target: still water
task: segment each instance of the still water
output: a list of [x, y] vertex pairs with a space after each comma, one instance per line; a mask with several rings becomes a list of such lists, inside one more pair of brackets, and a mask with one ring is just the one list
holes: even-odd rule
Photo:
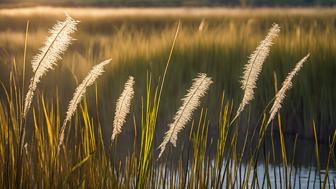
[[[231, 173], [237, 172], [235, 188], [239, 188], [246, 179], [248, 177], [248, 184], [249, 188], [276, 188], [280, 189], [285, 188], [307, 188], [311, 189], [318, 188], [328, 188], [332, 189], [336, 188], [336, 171], [334, 161], [331, 155], [329, 168], [327, 166], [329, 151], [328, 143], [322, 142], [319, 143], [319, 158], [320, 160], [319, 165], [316, 160], [315, 143], [313, 139], [306, 139], [297, 137], [290, 135], [285, 135], [286, 151], [288, 164], [286, 169], [281, 158], [281, 145], [279, 141], [279, 136], [275, 134], [273, 137], [273, 149], [272, 147], [271, 136], [267, 136], [265, 142], [260, 151], [257, 165], [251, 169], [250, 177], [247, 175], [249, 162], [249, 156], [244, 157], [241, 164], [238, 167], [238, 169], [233, 166], [233, 160], [226, 157], [222, 160], [225, 162], [229, 160]], [[202, 164], [203, 170], [201, 174], [202, 175], [207, 178], [208, 182], [212, 182], [213, 176], [216, 171], [213, 168], [215, 164], [214, 155], [215, 157], [215, 150], [211, 147], [216, 146], [210, 138], [210, 141], [208, 145], [207, 160]], [[179, 178], [178, 159], [181, 159], [181, 156], [186, 156], [188, 150], [173, 148], [171, 152], [173, 154], [168, 158], [173, 158], [174, 160], [168, 159], [169, 163], [165, 162], [167, 158], [157, 164], [161, 166], [167, 163], [169, 167], [167, 171], [176, 175], [176, 181], [183, 178]], [[192, 177], [192, 159], [188, 163], [184, 162], [185, 167], [183, 169], [186, 173], [186, 177], [188, 178]], [[253, 150], [254, 142], [250, 141], [247, 145], [247, 148], [244, 154], [248, 154]], [[224, 162], [220, 175], [223, 176], [226, 168]], [[226, 176], [225, 175], [221, 186], [227, 186]], [[243, 142], [240, 137], [237, 148], [240, 149]], [[235, 180], [232, 174], [231, 184]], [[265, 162], [266, 156], [268, 160], [268, 163]], [[186, 157], [182, 157], [182, 159], [189, 159]], [[327, 174], [326, 169], [330, 169]], [[273, 152], [276, 155], [273, 157]], [[326, 176], [329, 179], [325, 180]], [[335, 151], [333, 153], [335, 157]]]

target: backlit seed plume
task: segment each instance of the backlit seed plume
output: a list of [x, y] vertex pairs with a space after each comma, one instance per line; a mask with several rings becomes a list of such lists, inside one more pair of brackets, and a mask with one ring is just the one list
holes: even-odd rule
[[245, 106], [249, 104], [252, 99], [253, 101], [254, 95], [254, 90], [256, 87], [256, 83], [258, 79], [258, 77], [262, 69], [263, 64], [265, 60], [269, 54], [273, 39], [279, 35], [280, 29], [278, 25], [277, 24], [273, 24], [272, 28], [270, 29], [268, 34], [263, 41], [261, 41], [259, 45], [254, 52], [250, 55], [248, 63], [245, 65], [241, 82], [241, 87], [244, 92], [244, 95], [242, 100], [237, 111], [235, 118], [237, 118], [242, 111], [244, 110]]
[[308, 59], [309, 55], [310, 54], [308, 54], [298, 62], [294, 69], [290, 72], [283, 83], [281, 88], [276, 95], [274, 103], [270, 111], [270, 116], [268, 121], [266, 125], [268, 125], [274, 118], [277, 112], [280, 110], [281, 106], [282, 103], [285, 97], [286, 92], [292, 87], [292, 81], [293, 77], [297, 74], [302, 67], [304, 62]]
[[173, 144], [174, 148], [176, 146], [177, 136], [178, 134], [185, 126], [191, 119], [194, 111], [200, 104], [200, 100], [207, 92], [212, 81], [210, 77], [207, 77], [207, 75], [203, 73], [200, 73], [194, 80], [193, 78], [193, 83], [191, 87], [188, 91], [188, 92], [182, 100], [182, 105], [178, 110], [175, 115], [172, 123], [169, 124], [169, 129], [165, 134], [165, 136], [163, 142], [159, 145], [160, 151], [159, 158], [160, 158], [165, 149], [166, 146], [169, 142]]
[[34, 75], [31, 79], [28, 91], [25, 98], [25, 103], [24, 107], [23, 116], [25, 118], [28, 112], [33, 99], [34, 93], [37, 87], [37, 85], [40, 81], [43, 75], [48, 71], [53, 69], [57, 62], [57, 61], [61, 59], [61, 56], [66, 50], [71, 43], [73, 39], [70, 34], [76, 31], [76, 27], [79, 21], [73, 20], [70, 16], [66, 14], [66, 18], [64, 22], [59, 22], [51, 29], [49, 31], [50, 36], [46, 40], [43, 46], [39, 49], [39, 53], [33, 57], [33, 59], [31, 63]]
[[127, 113], [128, 115], [130, 111], [130, 109], [131, 101], [134, 95], [134, 88], [133, 90], [134, 83], [134, 79], [131, 75], [128, 80], [125, 84], [124, 89], [121, 95], [117, 101], [116, 107], [114, 120], [113, 123], [113, 132], [111, 138], [111, 143], [119, 133], [121, 133], [122, 126], [123, 126], [126, 120]]
[[61, 129], [59, 141], [58, 146], [58, 151], [60, 150], [60, 146], [63, 144], [65, 131], [66, 126], [75, 112], [77, 107], [84, 95], [86, 91], [86, 88], [92, 85], [99, 76], [103, 74], [104, 70], [104, 66], [110, 63], [111, 59], [103, 61], [99, 64], [94, 66], [89, 73], [84, 79], [82, 82], [76, 89], [72, 99], [69, 104], [65, 119], [63, 122]]

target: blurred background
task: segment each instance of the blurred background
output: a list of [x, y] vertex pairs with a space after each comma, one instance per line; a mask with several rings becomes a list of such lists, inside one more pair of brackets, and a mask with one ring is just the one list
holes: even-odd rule
[[0, 3], [5, 4], [15, 4], [28, 5], [37, 4], [62, 5], [85, 6], [93, 5], [100, 6], [108, 6], [106, 5], [115, 6], [331, 6], [335, 5], [336, 1], [334, 0], [27, 0], [0, 0]]

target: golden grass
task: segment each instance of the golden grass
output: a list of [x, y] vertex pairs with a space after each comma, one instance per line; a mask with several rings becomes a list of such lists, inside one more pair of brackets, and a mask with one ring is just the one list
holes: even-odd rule
[[[143, 15], [134, 13], [129, 16], [112, 15], [113, 9], [104, 10], [96, 16], [83, 16], [88, 9], [68, 10], [77, 20], [82, 10], [82, 21], [74, 44], [64, 56], [61, 65], [42, 82], [27, 123], [27, 145], [20, 145], [20, 115], [24, 88], [22, 84], [23, 58], [27, 64], [41, 45], [48, 27], [53, 25], [59, 9], [32, 8], [30, 13], [20, 9], [20, 13], [14, 14], [16, 10], [0, 10], [0, 29], [4, 36], [0, 36], [1, 47], [0, 56], [2, 71], [0, 78], [2, 83], [0, 103], [0, 165], [1, 169], [0, 185], [10, 188], [31, 188], [35, 187], [64, 188], [146, 188], [196, 188], [250, 187], [261, 188], [274, 185], [270, 180], [272, 170], [281, 172], [275, 181], [288, 188], [296, 184], [291, 179], [288, 168], [293, 169], [294, 159], [286, 158], [294, 153], [286, 150], [286, 133], [295, 127], [301, 136], [314, 137], [315, 148], [314, 161], [319, 162], [316, 170], [317, 180], [309, 177], [307, 181], [328, 187], [332, 185], [332, 176], [335, 165], [334, 147], [336, 139], [335, 134], [328, 146], [327, 168], [323, 170], [319, 138], [326, 140], [336, 130], [328, 124], [333, 122], [335, 95], [334, 66], [336, 44], [335, 27], [332, 23], [335, 17], [334, 9], [319, 9], [239, 10], [216, 9], [213, 13], [205, 9], [197, 13], [187, 14], [189, 10], [176, 10], [177, 15], [169, 17], [170, 9], [162, 10], [158, 16], [153, 15], [156, 11], [143, 9]], [[178, 106], [188, 81], [201, 71], [212, 77], [215, 83], [202, 104], [202, 109], [194, 114], [190, 130], [181, 133], [178, 148], [167, 150], [167, 154], [159, 161], [155, 161], [158, 154], [156, 149], [163, 136], [161, 126], [167, 124]], [[266, 29], [274, 22], [278, 22], [283, 31], [272, 48], [260, 78], [255, 100], [234, 126], [229, 124], [237, 104], [235, 100], [241, 95], [238, 82], [242, 67], [249, 55], [264, 36]], [[265, 125], [266, 117], [263, 108], [274, 95], [274, 88], [283, 80], [297, 58], [302, 56], [307, 52], [311, 52], [311, 64], [307, 64], [296, 78], [296, 82], [274, 126], [270, 125], [271, 135], [279, 130], [280, 138], [272, 137], [271, 142], [280, 141], [280, 154], [275, 153], [274, 144], [270, 150], [265, 147], [268, 143], [265, 136], [269, 131]], [[72, 118], [68, 141], [59, 157], [55, 156], [60, 127], [66, 111], [66, 106], [76, 86], [86, 75], [93, 63], [111, 57], [114, 62], [101, 79], [87, 94]], [[106, 145], [110, 138], [113, 108], [125, 81], [130, 73], [137, 79], [133, 108], [122, 133], [112, 146]], [[181, 28], [172, 49], [172, 43], [179, 12], [181, 12]], [[258, 165], [264, 160], [264, 174], [259, 172]], [[275, 168], [271, 166], [279, 158], [281, 165]], [[30, 20], [29, 31], [25, 34], [27, 18]], [[50, 11], [49, 17], [44, 16], [39, 11]], [[98, 16], [105, 11], [112, 11], [105, 16]], [[271, 79], [275, 72], [278, 77], [275, 81]], [[310, 128], [312, 120], [319, 121]], [[324, 172], [325, 178], [317, 177]], [[293, 116], [295, 125], [290, 125]], [[202, 22], [202, 31], [198, 28]], [[239, 143], [243, 137], [243, 146]], [[218, 138], [211, 133], [218, 133]], [[29, 71], [25, 77], [31, 76]]]

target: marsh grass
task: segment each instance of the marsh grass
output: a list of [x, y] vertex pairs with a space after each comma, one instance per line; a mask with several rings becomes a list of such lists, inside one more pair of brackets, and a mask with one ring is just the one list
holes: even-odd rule
[[[333, 131], [335, 121], [334, 116], [334, 109], [331, 105], [336, 103], [334, 97], [336, 93], [333, 77], [334, 62], [336, 58], [333, 52], [336, 42], [335, 29], [332, 23], [335, 15], [328, 13], [329, 17], [320, 14], [283, 16], [284, 14], [269, 16], [266, 20], [265, 16], [259, 15], [252, 12], [251, 17], [239, 16], [208, 16], [203, 19], [206, 26], [201, 32], [197, 29], [201, 21], [201, 17], [180, 17], [183, 23], [172, 59], [175, 63], [169, 68], [175, 75], [168, 75], [167, 80], [174, 80], [175, 85], [166, 85], [166, 92], [162, 96], [162, 104], [165, 114], [172, 115], [178, 102], [169, 102], [169, 98], [172, 94], [175, 99], [179, 99], [188, 82], [199, 72], [206, 72], [218, 84], [210, 91], [209, 96], [219, 99], [218, 94], [225, 90], [228, 97], [238, 99], [243, 97], [236, 81], [240, 79], [242, 66], [246, 63], [246, 58], [255, 48], [257, 43], [263, 38], [268, 28], [273, 22], [277, 22], [283, 30], [274, 45], [261, 74], [258, 86], [263, 86], [255, 90], [255, 100], [251, 108], [256, 114], [251, 116], [251, 119], [257, 119], [273, 94], [273, 82], [266, 78], [271, 78], [274, 71], [278, 73], [279, 81], [283, 81], [285, 76], [299, 56], [304, 56], [308, 51], [313, 55], [309, 58], [312, 63], [306, 66], [305, 75], [299, 75], [296, 81], [301, 83], [290, 92], [283, 112], [286, 124], [291, 125], [296, 123], [297, 127], [286, 127], [286, 132], [299, 134], [306, 137], [313, 137], [312, 130], [304, 126], [311, 123], [312, 119], [318, 122], [317, 126], [322, 139], [327, 140], [329, 133]], [[126, 76], [130, 74], [137, 78], [145, 78], [148, 69], [158, 78], [164, 65], [170, 49], [170, 40], [174, 34], [173, 21], [177, 21], [177, 16], [166, 20], [161, 17], [136, 17], [129, 16], [126, 20], [116, 17], [106, 17], [102, 18], [80, 17], [82, 21], [78, 27], [79, 31], [72, 37], [78, 39], [63, 57], [63, 61], [45, 80], [40, 86], [48, 97], [54, 96], [57, 85], [59, 93], [66, 97], [61, 99], [61, 110], [65, 112], [67, 100], [72, 96], [71, 91], [87, 73], [95, 62], [99, 62], [107, 57], [113, 57], [114, 64], [106, 74], [107, 79], [99, 82], [98, 86], [110, 86], [106, 89], [98, 88], [102, 97], [100, 102], [105, 104], [100, 112], [103, 117], [109, 117], [109, 110], [115, 107], [115, 100], [119, 94], [114, 91], [121, 91], [120, 81], [127, 80]], [[21, 63], [24, 49], [25, 33], [24, 35], [25, 23], [21, 19], [30, 19], [30, 30], [28, 34], [27, 57], [32, 57], [43, 41], [48, 27], [52, 26], [57, 18], [49, 17], [43, 24], [35, 14], [18, 19], [14, 16], [4, 16], [3, 28], [0, 36], [1, 80], [8, 81], [10, 70], [14, 61]], [[208, 98], [204, 99], [209, 106], [210, 118], [214, 123], [216, 119], [214, 110], [218, 104]], [[140, 80], [135, 87], [136, 91], [144, 92], [146, 81]], [[170, 120], [170, 116], [162, 116], [158, 122], [165, 123]], [[104, 125], [110, 123], [112, 119], [101, 119]], [[31, 77], [32, 73], [27, 69], [26, 78]], [[18, 70], [22, 70], [22, 64], [17, 64]], [[312, 94], [301, 98], [300, 94]], [[141, 106], [139, 99], [136, 106]], [[7, 88], [9, 82], [4, 82]], [[137, 114], [141, 112], [136, 108]], [[181, 89], [176, 93], [176, 88]], [[323, 83], [317, 82], [323, 79]], [[144, 24], [146, 18], [148, 22]], [[188, 73], [183, 72], [187, 69]]]
[[[121, 30], [114, 39], [99, 35], [91, 40], [88, 34], [80, 33], [77, 37], [84, 37], [84, 42], [76, 45], [64, 57], [64, 64], [44, 80], [45, 86], [38, 90], [26, 126], [26, 144], [20, 144], [20, 116], [23, 110], [25, 80], [31, 73], [26, 73], [26, 64], [18, 65], [19, 59], [10, 59], [10, 71], [6, 80], [1, 78], [0, 125], [0, 166], [2, 170], [0, 177], [0, 184], [6, 188], [208, 188], [267, 188], [276, 186], [282, 188], [294, 188], [298, 185], [327, 188], [335, 186], [335, 180], [332, 175], [336, 165], [335, 154], [336, 132], [329, 133], [327, 163], [322, 166], [320, 137], [326, 138], [326, 134], [321, 133], [319, 125], [324, 126], [322, 116], [326, 117], [325, 123], [331, 120], [334, 110], [330, 104], [333, 100], [333, 82], [320, 86], [326, 101], [317, 101], [326, 107], [316, 107], [314, 93], [301, 98], [288, 100], [274, 122], [267, 127], [266, 105], [277, 92], [278, 80], [282, 82], [292, 66], [287, 65], [307, 50], [303, 46], [308, 45], [314, 61], [324, 61], [326, 56], [331, 59], [335, 58], [332, 54], [334, 35], [328, 32], [335, 28], [323, 29], [324, 35], [318, 41], [308, 32], [298, 34], [286, 33], [279, 38], [261, 77], [262, 91], [268, 92], [257, 92], [256, 100], [235, 124], [230, 124], [237, 106], [234, 89], [240, 87], [235, 85], [240, 67], [227, 63], [233, 61], [246, 62], [248, 53], [252, 51], [262, 36], [259, 32], [253, 37], [248, 37], [253, 27], [247, 27], [243, 30], [235, 23], [230, 28], [204, 29], [200, 32], [191, 32], [193, 27], [178, 30], [169, 28], [148, 36], [144, 32], [136, 31], [130, 35]], [[200, 109], [194, 113], [190, 127], [181, 133], [178, 148], [169, 148], [161, 159], [157, 160], [159, 152], [157, 148], [161, 141], [159, 127], [166, 126], [171, 115], [179, 105], [179, 99], [183, 94], [175, 89], [184, 88], [199, 70], [206, 70], [209, 75], [213, 73], [215, 86], [204, 99]], [[293, 152], [288, 151], [287, 139], [284, 132], [292, 127], [284, 119], [294, 112], [289, 110], [307, 102], [303, 110], [311, 112], [306, 114], [308, 120], [314, 120], [314, 111], [322, 115], [317, 122], [303, 123], [311, 133], [302, 132], [304, 136], [312, 136], [315, 144], [314, 153], [307, 180], [293, 180], [292, 174], [300, 174], [300, 170], [294, 165], [296, 146]], [[85, 94], [71, 120], [66, 144], [58, 157], [57, 150], [60, 129], [66, 110], [64, 106], [72, 96], [65, 91], [70, 87], [74, 89], [91, 67], [91, 62], [106, 55], [116, 55], [117, 64], [103, 75], [99, 82]], [[118, 95], [123, 87], [120, 79], [125, 80], [130, 73], [137, 79], [135, 102], [123, 132], [131, 131], [133, 137], [121, 134], [111, 146], [109, 142], [111, 132], [105, 132], [104, 125], [111, 125], [113, 107], [107, 98], [117, 99], [107, 86], [111, 85]], [[328, 72], [334, 66], [328, 61], [318, 64], [308, 64], [298, 77], [293, 88], [292, 97], [310, 91], [321, 84], [312, 79]], [[31, 38], [39, 39], [40, 33], [29, 33], [27, 22], [23, 48], [19, 48], [24, 55], [24, 63], [36, 48], [28, 44]], [[64, 71], [73, 82], [62, 79], [56, 83], [55, 78], [62, 78]], [[226, 81], [214, 73], [220, 71], [228, 76]], [[122, 137], [131, 140], [132, 145], [123, 145]], [[273, 83], [271, 79], [274, 69], [279, 77]], [[280, 143], [280, 154], [276, 153], [276, 141]], [[70, 62], [81, 61], [80, 69]], [[280, 158], [280, 165], [271, 164]], [[222, 36], [218, 36], [218, 31], [226, 33]], [[215, 130], [217, 137], [209, 134]], [[236, 42], [241, 40], [245, 41], [244, 45]], [[271, 142], [271, 150], [265, 147]], [[117, 46], [118, 52], [111, 52]], [[267, 137], [267, 133], [271, 135], [270, 141]], [[275, 60], [284, 64], [278, 65]], [[134, 70], [145, 70], [139, 73]], [[140, 34], [137, 38], [132, 34]], [[195, 66], [191, 68], [186, 63]], [[130, 47], [135, 50], [130, 52]]]

